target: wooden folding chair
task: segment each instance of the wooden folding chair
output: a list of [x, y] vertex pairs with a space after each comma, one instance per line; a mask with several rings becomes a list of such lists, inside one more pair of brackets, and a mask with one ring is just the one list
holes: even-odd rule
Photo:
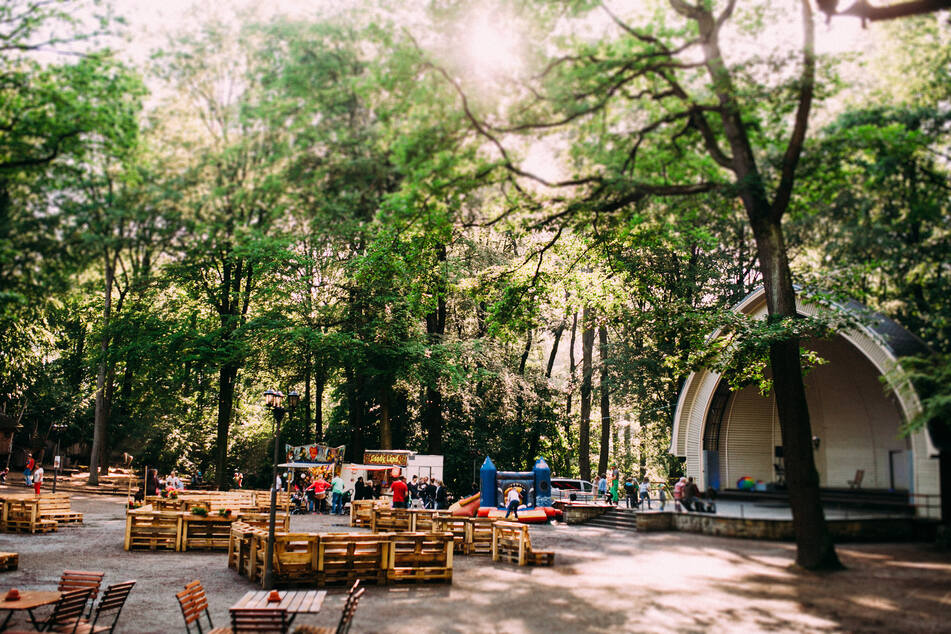
[[61, 592], [70, 592], [77, 589], [88, 588], [93, 589], [89, 598], [89, 608], [87, 616], [91, 616], [94, 603], [98, 595], [102, 581], [104, 576], [104, 572], [90, 571], [65, 570], [61, 576], [57, 590]]
[[233, 634], [284, 634], [288, 631], [289, 623], [286, 610], [281, 608], [239, 608], [230, 610]]
[[[107, 633], [112, 634], [127, 598], [136, 582], [132, 580], [108, 586], [105, 590], [99, 603], [96, 607], [94, 620], [90, 623], [81, 623], [77, 629], [75, 634], [96, 634]], [[111, 623], [105, 623], [111, 618]]]
[[858, 469], [855, 474], [854, 479], [848, 481], [849, 488], [860, 488], [864, 477], [864, 470]]
[[[185, 621], [186, 631], [190, 634], [193, 624], [198, 634], [230, 634], [230, 628], [214, 628], [208, 608], [207, 598], [199, 580], [195, 580], [185, 585], [185, 590], [176, 594]], [[203, 613], [207, 620], [207, 631], [202, 627], [201, 618]]]
[[360, 599], [365, 591], [364, 587], [358, 590], [361, 580], [357, 580], [350, 589], [342, 612], [341, 617], [336, 628], [308, 626], [298, 626], [295, 631], [295, 634], [347, 634]]

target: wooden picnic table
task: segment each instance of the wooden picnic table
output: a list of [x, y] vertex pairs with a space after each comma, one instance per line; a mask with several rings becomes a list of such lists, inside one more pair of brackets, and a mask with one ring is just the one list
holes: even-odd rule
[[8, 610], [8, 614], [0, 626], [0, 630], [6, 629], [15, 611], [25, 610], [28, 614], [31, 622], [35, 629], [39, 629], [39, 624], [34, 617], [33, 610], [39, 607], [54, 604], [60, 599], [62, 593], [58, 591], [49, 591], [21, 590], [19, 599], [12, 601], [0, 599], [0, 609]]
[[324, 589], [320, 591], [308, 590], [304, 591], [286, 590], [280, 590], [281, 602], [268, 602], [269, 591], [249, 591], [229, 609], [259, 609], [263, 608], [284, 609], [288, 614], [288, 624], [291, 624], [298, 614], [316, 614], [320, 612], [327, 593]]

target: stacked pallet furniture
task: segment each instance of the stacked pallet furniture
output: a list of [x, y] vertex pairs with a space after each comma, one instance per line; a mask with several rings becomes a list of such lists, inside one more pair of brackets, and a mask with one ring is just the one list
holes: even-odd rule
[[322, 533], [318, 541], [317, 584], [322, 586], [333, 585], [351, 585], [359, 579], [364, 583], [386, 584], [391, 533], [381, 533], [370, 535], [343, 533]]
[[389, 561], [387, 568], [387, 580], [392, 583], [419, 582], [452, 582], [453, 537], [451, 533], [418, 532], [416, 533], [395, 533], [390, 540]]
[[[141, 549], [186, 551], [191, 550], [213, 550], [230, 551], [232, 547], [232, 525], [237, 522], [256, 527], [268, 527], [268, 518], [257, 513], [231, 513], [225, 516], [215, 512], [206, 516], [182, 511], [158, 511], [149, 506], [127, 511], [125, 550], [137, 550]], [[288, 514], [283, 513], [276, 515], [276, 529], [285, 531], [288, 529], [290, 519]]]
[[376, 507], [373, 511], [371, 519], [370, 530], [375, 533], [390, 532], [410, 532], [413, 517], [408, 509], [396, 509], [384, 507]]
[[7, 571], [16, 570], [18, 567], [18, 553], [4, 552], [0, 552], [0, 571]]
[[124, 549], [128, 551], [133, 550], [179, 550], [180, 545], [182, 521], [182, 514], [178, 512], [166, 512], [154, 511], [149, 507], [127, 511]]
[[[367, 534], [339, 533], [295, 533], [277, 532], [275, 536], [273, 559], [273, 582], [279, 586], [348, 586], [358, 579], [363, 583], [452, 582], [452, 535], [448, 533], [389, 533]], [[268, 532], [237, 521], [231, 527], [228, 554], [228, 566], [253, 581], [263, 582]]]
[[433, 530], [439, 532], [447, 532], [453, 534], [454, 547], [456, 553], [466, 553], [467, 519], [466, 517], [439, 516], [434, 518], [433, 523]]
[[372, 515], [374, 509], [379, 502], [371, 499], [369, 500], [352, 500], [350, 504], [350, 526], [354, 526], [371, 527]]
[[55, 520], [59, 525], [73, 523], [81, 524], [83, 521], [83, 513], [72, 511], [69, 496], [64, 494], [47, 494], [45, 493], [38, 498], [38, 510], [40, 518], [46, 520]]
[[466, 518], [465, 536], [464, 543], [464, 553], [467, 555], [483, 555], [490, 556], [492, 553], [493, 529], [496, 520], [489, 518], [476, 518]]
[[492, 555], [493, 561], [505, 560], [516, 563], [520, 566], [531, 565], [552, 565], [554, 560], [554, 553], [550, 551], [534, 551], [532, 548], [529, 529], [528, 525], [512, 522], [497, 521], [493, 524]]
[[41, 516], [39, 498], [33, 495], [14, 495], [3, 498], [2, 515], [0, 515], [0, 526], [4, 531], [13, 532], [43, 533], [55, 531], [58, 526], [57, 520], [46, 519]]

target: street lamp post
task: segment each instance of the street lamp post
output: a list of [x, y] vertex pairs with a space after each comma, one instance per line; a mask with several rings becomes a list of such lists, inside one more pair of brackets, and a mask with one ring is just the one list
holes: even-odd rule
[[271, 410], [274, 420], [274, 458], [272, 475], [268, 540], [266, 546], [266, 555], [264, 575], [264, 589], [269, 590], [273, 588], [272, 570], [273, 566], [273, 552], [275, 537], [276, 511], [278, 466], [280, 453], [279, 446], [280, 423], [286, 413], [293, 410], [299, 402], [299, 394], [293, 390], [288, 394], [288, 409], [283, 408], [282, 404], [284, 396], [281, 392], [270, 389], [264, 392], [266, 406]]
[[66, 427], [66, 425], [62, 423], [54, 423], [51, 428], [56, 434], [56, 446], [54, 452], [54, 476], [52, 488], [52, 493], [56, 493], [58, 473], [61, 467], [59, 454], [60, 446], [60, 439], [61, 433]]

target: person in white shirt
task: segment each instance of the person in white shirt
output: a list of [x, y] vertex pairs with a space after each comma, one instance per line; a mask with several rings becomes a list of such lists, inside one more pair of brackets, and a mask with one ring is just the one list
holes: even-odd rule
[[518, 489], [514, 486], [510, 488], [506, 497], [507, 509], [505, 519], [508, 519], [509, 515], [514, 512], [515, 518], [518, 521], [518, 508], [521, 502], [521, 498]]
[[646, 500], [648, 508], [649, 510], [650, 508], [649, 480], [646, 476], [641, 482], [639, 486], [640, 502], [641, 508]]

